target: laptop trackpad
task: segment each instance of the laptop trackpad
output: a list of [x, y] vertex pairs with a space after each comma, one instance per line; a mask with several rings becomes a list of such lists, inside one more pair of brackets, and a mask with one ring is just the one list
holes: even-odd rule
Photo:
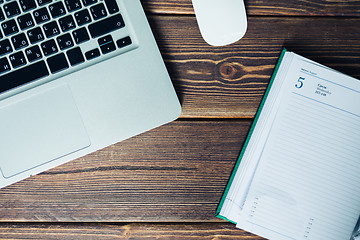
[[89, 146], [90, 142], [71, 92], [67, 85], [62, 85], [26, 98], [10, 104], [0, 107], [0, 168], [3, 176], [7, 178], [54, 160]]

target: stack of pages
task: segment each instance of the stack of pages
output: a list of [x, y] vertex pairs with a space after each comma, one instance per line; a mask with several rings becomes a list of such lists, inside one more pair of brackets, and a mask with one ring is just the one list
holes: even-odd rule
[[294, 239], [329, 240], [348, 240], [356, 233], [360, 210], [360, 81], [288, 51], [284, 49], [259, 110], [217, 211], [217, 216], [235, 223], [237, 227], [269, 239], [284, 240]]

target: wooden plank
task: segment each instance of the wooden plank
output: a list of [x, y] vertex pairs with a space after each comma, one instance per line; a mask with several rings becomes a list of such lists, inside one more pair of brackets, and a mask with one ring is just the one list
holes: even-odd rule
[[[255, 15], [260, 16], [351, 16], [360, 17], [360, 0], [336, 0], [332, 1], [326, 0], [327, 1], [313, 0], [280, 0], [276, 1], [260, 0], [248, 0], [244, 2], [249, 16]], [[194, 13], [191, 0], [142, 0], [144, 7], [149, 13], [158, 14], [192, 14]]]
[[193, 222], [222, 221], [214, 216], [218, 204], [251, 123], [250, 121], [177, 121], [145, 133], [43, 173], [0, 190], [0, 222], [35, 222], [39, 221], [54, 222]]
[[281, 49], [285, 47], [313, 60], [360, 79], [360, 19], [350, 18], [268, 18], [250, 17], [248, 31], [243, 39], [233, 45], [222, 47], [212, 47], [207, 45], [201, 37], [194, 17], [180, 16], [156, 16], [149, 19], [154, 30], [156, 38], [177, 91], [183, 104], [183, 118], [252, 118], [256, 112], [278, 59]]
[[71, 240], [75, 239], [80, 240], [103, 239], [101, 240], [114, 239], [149, 239], [170, 240], [206, 239], [229, 240], [261, 240], [263, 239], [247, 232], [235, 228], [234, 224], [226, 223], [213, 223], [185, 224], [174, 223], [168, 224], [154, 224], [150, 223], [138, 224], [137, 223], [118, 225], [119, 224], [95, 224], [91, 223], [87, 224], [21, 224], [0, 224], [0, 239], [56, 239]]

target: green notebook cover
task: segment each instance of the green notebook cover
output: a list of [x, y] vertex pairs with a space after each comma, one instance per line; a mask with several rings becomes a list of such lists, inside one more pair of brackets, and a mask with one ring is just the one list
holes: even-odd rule
[[226, 188], [221, 199], [217, 209], [216, 212], [216, 217], [226, 220], [235, 224], [237, 224], [236, 223], [232, 221], [221, 215], [220, 216], [220, 211], [222, 207], [229, 190], [234, 178], [246, 149], [252, 134], [256, 125], [261, 112], [265, 103], [270, 90], [274, 80], [282, 61], [284, 56], [288, 49], [284, 48], [283, 49], [279, 58], [279, 60], [274, 70], [274, 72], [268, 86], [263, 98], [260, 104], [259, 108], [255, 117], [252, 125], [243, 147], [241, 151], [238, 159], [233, 170]]

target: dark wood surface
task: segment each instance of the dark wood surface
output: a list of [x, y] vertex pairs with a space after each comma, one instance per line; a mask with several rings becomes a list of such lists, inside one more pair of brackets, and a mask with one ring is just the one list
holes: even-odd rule
[[232, 170], [281, 51], [284, 47], [357, 78], [360, 78], [360, 0], [310, 0], [306, 1], [286, 0], [273, 1], [267, 0], [245, 0], [248, 16], [248, 30], [244, 38], [235, 44], [224, 47], [210, 47], [201, 38], [192, 9], [191, 0], [142, 0], [152, 28], [177, 92], [182, 103], [183, 113], [179, 120], [101, 150], [0, 190], [0, 239], [130, 239], [262, 239], [249, 233], [236, 229], [233, 225], [215, 217], [214, 213]]

